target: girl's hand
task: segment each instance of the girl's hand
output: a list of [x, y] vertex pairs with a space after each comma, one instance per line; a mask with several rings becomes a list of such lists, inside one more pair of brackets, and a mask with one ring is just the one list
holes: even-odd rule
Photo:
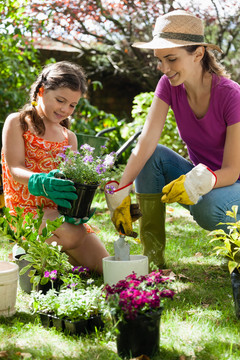
[[76, 190], [74, 186], [72, 181], [63, 179], [56, 178], [54, 175], [60, 171], [58, 170], [53, 170], [48, 173], [36, 173], [32, 174], [29, 180], [28, 184], [28, 188], [30, 193], [36, 196], [44, 196], [50, 199], [56, 203], [56, 204], [67, 208], [71, 208], [71, 203], [67, 200], [76, 200], [77, 198]]

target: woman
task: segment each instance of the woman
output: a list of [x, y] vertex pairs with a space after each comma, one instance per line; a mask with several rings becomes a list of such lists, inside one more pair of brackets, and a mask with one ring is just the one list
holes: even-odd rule
[[[73, 150], [77, 150], [77, 139], [75, 134], [68, 129], [69, 119], [80, 99], [87, 90], [85, 75], [82, 68], [76, 64], [64, 61], [49, 65], [44, 68], [31, 88], [30, 101], [21, 111], [9, 115], [4, 124], [3, 133], [2, 164], [5, 205], [10, 208], [10, 213], [14, 215], [16, 206], [24, 207], [24, 213], [31, 212], [36, 215], [37, 206], [43, 206], [44, 215], [42, 227], [47, 219], [52, 220], [59, 216], [57, 205], [71, 208], [70, 200], [75, 200], [77, 196], [72, 181], [55, 178], [57, 165], [56, 160], [59, 154], [63, 152], [65, 146], [71, 146]], [[102, 258], [108, 256], [106, 249], [88, 224], [83, 224], [84, 220], [65, 217], [65, 221], [55, 232], [49, 241], [56, 241], [69, 256], [69, 261], [74, 265], [82, 265], [87, 267], [91, 270], [102, 272]]]
[[[109, 204], [113, 203], [114, 197], [118, 197], [111, 209], [113, 223], [119, 227], [119, 212], [123, 213], [122, 206], [126, 215], [120, 220], [124, 233], [131, 235], [129, 228], [132, 224], [128, 203], [126, 203], [126, 189], [130, 189], [131, 183], [135, 180], [137, 198], [143, 215], [140, 221], [140, 238], [143, 244], [144, 252], [150, 260], [160, 266], [164, 265], [165, 231], [165, 203], [179, 202], [189, 209], [193, 217], [200, 226], [208, 230], [216, 229], [218, 222], [226, 222], [230, 220], [226, 215], [226, 211], [231, 209], [232, 205], [238, 205], [240, 209], [240, 86], [231, 80], [225, 70], [217, 61], [212, 50], [222, 51], [218, 46], [204, 42], [204, 31], [202, 21], [194, 15], [181, 10], [177, 10], [158, 17], [153, 34], [153, 40], [148, 43], [134, 43], [134, 47], [154, 50], [154, 55], [159, 59], [159, 67], [163, 75], [157, 85], [154, 98], [138, 142], [130, 157], [117, 190], [114, 194], [107, 194]], [[189, 162], [171, 150], [158, 144], [170, 105], [173, 110], [180, 135], [186, 144], [191, 162]]]

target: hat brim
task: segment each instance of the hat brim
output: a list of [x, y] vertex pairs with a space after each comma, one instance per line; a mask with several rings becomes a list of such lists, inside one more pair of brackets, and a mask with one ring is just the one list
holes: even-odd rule
[[205, 43], [193, 42], [181, 40], [171, 40], [160, 38], [155, 38], [149, 42], [136, 42], [132, 44], [132, 47], [140, 48], [145, 49], [165, 49], [179, 47], [195, 45], [201, 46], [205, 46], [211, 49], [216, 50], [220, 52], [222, 52], [222, 51], [219, 46], [212, 44]]

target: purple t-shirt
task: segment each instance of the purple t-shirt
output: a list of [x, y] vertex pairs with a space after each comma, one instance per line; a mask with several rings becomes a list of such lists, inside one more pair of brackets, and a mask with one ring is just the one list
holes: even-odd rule
[[240, 122], [240, 85], [229, 79], [222, 77], [219, 78], [216, 74], [212, 74], [212, 85], [210, 101], [208, 110], [204, 117], [200, 119], [196, 117], [189, 105], [184, 85], [172, 86], [171, 85], [166, 75], [162, 76], [158, 83], [155, 91], [155, 95], [168, 104], [173, 110], [177, 124], [180, 136], [186, 144], [190, 158], [193, 164], [203, 163], [214, 171], [221, 168], [223, 157], [227, 126]]

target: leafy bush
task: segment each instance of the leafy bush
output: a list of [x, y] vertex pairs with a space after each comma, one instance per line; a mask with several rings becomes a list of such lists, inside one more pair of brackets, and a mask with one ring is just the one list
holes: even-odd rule
[[[8, 2], [0, 3], [1, 22], [0, 45], [1, 43], [0, 54], [1, 59], [0, 64], [0, 71], [1, 75], [0, 82], [0, 108], [1, 120], [4, 120], [9, 113], [16, 111], [24, 105], [28, 99], [29, 88], [35, 80], [40, 65], [38, 57], [38, 52], [34, 47], [34, 43], [26, 38], [25, 33], [31, 33], [32, 27], [31, 20], [23, 15], [23, 10], [16, 1], [10, 0]], [[21, 25], [18, 24], [21, 20]]]
[[[71, 130], [77, 133], [83, 133], [89, 135], [95, 135], [99, 132], [107, 129], [112, 127], [116, 127], [112, 131], [101, 135], [107, 138], [108, 140], [106, 143], [107, 152], [117, 151], [121, 147], [124, 142], [123, 138], [120, 130], [124, 122], [124, 120], [119, 121], [117, 117], [111, 113], [107, 113], [90, 104], [89, 100], [85, 98], [81, 98], [78, 104], [73, 118], [71, 124]], [[125, 162], [129, 155], [130, 154], [124, 153], [121, 161]]]
[[232, 211], [226, 211], [226, 215], [234, 219], [235, 222], [221, 223], [217, 225], [227, 225], [227, 231], [221, 229], [217, 229], [211, 232], [210, 232], [209, 236], [213, 236], [210, 242], [221, 240], [223, 245], [214, 247], [213, 254], [218, 256], [222, 256], [228, 259], [228, 267], [230, 274], [235, 270], [240, 272], [240, 221], [237, 221], [238, 205], [232, 206]]
[[[147, 116], [150, 107], [154, 96], [154, 92], [150, 92], [148, 93], [141, 93], [136, 96], [133, 101], [132, 116], [134, 121], [126, 125], [123, 131], [123, 137], [128, 138], [136, 132], [141, 130], [143, 126]], [[170, 148], [181, 155], [185, 158], [189, 157], [188, 156], [186, 147], [179, 136], [174, 115], [172, 110], [170, 107], [165, 124], [159, 143], [160, 143]]]

